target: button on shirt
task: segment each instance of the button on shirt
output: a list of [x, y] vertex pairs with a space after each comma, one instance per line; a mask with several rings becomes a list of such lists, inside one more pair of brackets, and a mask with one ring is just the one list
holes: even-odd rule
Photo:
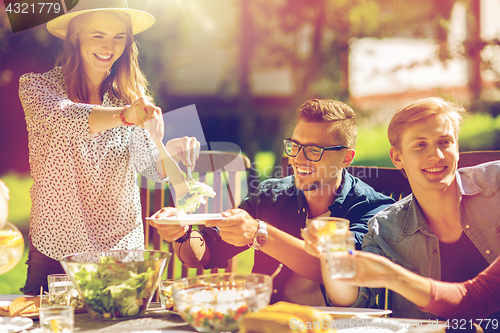
[[[239, 207], [245, 210], [254, 218], [260, 219], [297, 238], [301, 239], [300, 230], [305, 227], [307, 214], [307, 203], [303, 192], [294, 186], [294, 176], [289, 176], [284, 178], [267, 180], [259, 184], [257, 192], [246, 198]], [[377, 212], [391, 205], [395, 201], [389, 197], [377, 192], [370, 186], [343, 170], [342, 177], [342, 182], [337, 192], [337, 196], [334, 203], [329, 206], [330, 216], [341, 217], [350, 220], [350, 229], [355, 236], [356, 248], [360, 249], [363, 236], [367, 231], [367, 221]], [[236, 247], [223, 241], [218, 234], [218, 228], [206, 228], [201, 231], [210, 250], [210, 261], [205, 268], [222, 267], [227, 267], [228, 259], [243, 251], [248, 250], [248, 246]], [[276, 270], [280, 263], [262, 251], [255, 251], [253, 272], [270, 275]], [[291, 273], [290, 269], [284, 266], [280, 273], [273, 279], [273, 286], [278, 292], [272, 294], [271, 303], [281, 300], [283, 288]], [[321, 285], [323, 295], [325, 295], [323, 284]]]
[[[43, 74], [26, 74], [20, 78], [19, 95], [25, 114], [29, 138], [29, 158], [31, 173], [34, 182], [30, 192], [32, 201], [30, 235], [33, 245], [42, 253], [57, 260], [65, 255], [80, 252], [120, 249], [144, 249], [143, 226], [137, 177], [137, 172], [159, 183], [160, 179], [155, 167], [158, 152], [147, 131], [137, 126], [119, 126], [94, 135], [90, 134], [88, 117], [94, 105], [75, 103], [68, 98], [65, 79], [59, 67]], [[123, 106], [123, 102], [110, 97], [106, 92], [103, 98], [103, 106]]]

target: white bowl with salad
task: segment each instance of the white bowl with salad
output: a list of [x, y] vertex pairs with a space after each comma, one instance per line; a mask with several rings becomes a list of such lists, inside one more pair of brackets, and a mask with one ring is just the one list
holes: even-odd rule
[[64, 256], [60, 261], [67, 274], [78, 291], [86, 306], [89, 313], [96, 318], [106, 320], [113, 320], [128, 319], [140, 316], [146, 309], [158, 285], [165, 268], [172, 255], [168, 252], [144, 250], [116, 250], [114, 251], [90, 252]]
[[269, 304], [272, 290], [272, 279], [269, 275], [250, 273], [252, 274], [220, 273], [216, 273], [185, 278], [176, 280], [173, 285], [174, 308], [186, 322], [199, 332], [211, 333], [216, 332], [237, 332], [240, 321], [246, 313], [255, 312]]

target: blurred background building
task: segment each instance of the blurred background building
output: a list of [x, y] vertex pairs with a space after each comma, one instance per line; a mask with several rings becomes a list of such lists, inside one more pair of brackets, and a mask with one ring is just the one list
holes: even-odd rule
[[[338, 99], [351, 105], [358, 114], [362, 128], [385, 124], [395, 111], [410, 100], [435, 95], [464, 104], [473, 112], [490, 112], [495, 118], [498, 112], [498, 95], [500, 16], [500, 0], [278, 0], [129, 0], [130, 7], [149, 11], [156, 17], [156, 23], [152, 28], [136, 36], [140, 45], [141, 65], [152, 85], [156, 101], [165, 112], [195, 103], [207, 142], [223, 141], [237, 143], [252, 161], [259, 152], [268, 152], [278, 160], [282, 153], [282, 139], [290, 135], [296, 108], [308, 98], [325, 98]], [[17, 94], [19, 76], [27, 72], [42, 72], [52, 69], [61, 41], [47, 33], [45, 25], [13, 34], [10, 29], [5, 10], [0, 3], [0, 110], [2, 117], [0, 124], [0, 175], [14, 171], [20, 173], [29, 172], [26, 128], [22, 109]], [[480, 148], [489, 149], [500, 148], [496, 133]], [[176, 127], [166, 123], [166, 132], [175, 133]]]

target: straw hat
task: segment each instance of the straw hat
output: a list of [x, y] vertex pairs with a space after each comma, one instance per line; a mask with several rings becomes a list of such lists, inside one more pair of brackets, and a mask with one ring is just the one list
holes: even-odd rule
[[47, 28], [50, 33], [59, 38], [65, 39], [69, 22], [75, 17], [81, 14], [92, 12], [104, 11], [109, 10], [118, 11], [126, 13], [131, 17], [132, 26], [134, 35], [148, 29], [155, 21], [154, 17], [150, 14], [144, 11], [129, 8], [126, 0], [80, 0], [76, 6], [69, 12], [63, 15], [53, 19], [47, 23]]

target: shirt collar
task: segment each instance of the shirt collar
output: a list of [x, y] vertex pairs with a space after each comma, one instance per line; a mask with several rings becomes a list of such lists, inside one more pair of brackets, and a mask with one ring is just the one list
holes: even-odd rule
[[[334, 202], [328, 207], [331, 212], [335, 207], [343, 204], [349, 193], [353, 185], [353, 180], [347, 170], [343, 169], [342, 172], [342, 181], [339, 187], [335, 192], [336, 197]], [[308, 207], [304, 192], [297, 189], [298, 195], [298, 207], [299, 211], [306, 212]]]
[[410, 202], [409, 207], [403, 227], [402, 232], [405, 235], [409, 235], [414, 233], [419, 230], [423, 233], [427, 235], [432, 235], [434, 234], [427, 224], [422, 211], [418, 202], [416, 198], [411, 194]]
[[[430, 235], [434, 234], [427, 224], [422, 211], [418, 202], [416, 198], [411, 193], [411, 200], [408, 212], [405, 221], [403, 230], [403, 234], [414, 234], [417, 230], [421, 230], [425, 234]], [[463, 195], [475, 195], [483, 190], [477, 185], [467, 180], [467, 178], [462, 178], [460, 173], [457, 169], [455, 179], [457, 183], [457, 189], [459, 197], [459, 202], [460, 204]]]
[[470, 179], [466, 177], [462, 177], [462, 174], [463, 170], [461, 171], [457, 170], [456, 172], [456, 176], [457, 186], [459, 190], [461, 195], [474, 195], [479, 193], [483, 191], [483, 189], [475, 183], [470, 180]]

